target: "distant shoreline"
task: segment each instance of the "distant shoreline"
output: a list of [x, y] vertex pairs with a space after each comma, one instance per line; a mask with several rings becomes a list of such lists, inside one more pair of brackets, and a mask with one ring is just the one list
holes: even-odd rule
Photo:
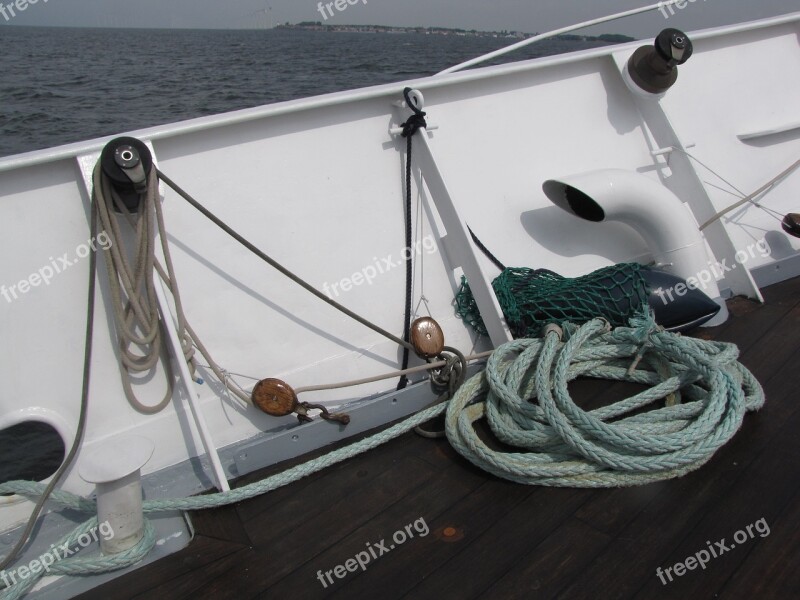
[[[373, 25], [327, 25], [321, 22], [303, 22], [296, 24], [285, 23], [277, 25], [275, 29], [297, 30], [323, 32], [367, 33], [440, 35], [444, 36], [524, 39], [538, 34], [515, 31], [490, 31], [468, 30], [456, 28], [434, 27], [404, 27]], [[605, 34], [598, 36], [586, 36], [569, 34], [555, 37], [567, 41], [601, 41], [611, 43], [622, 43], [635, 41], [635, 38], [619, 34]]]

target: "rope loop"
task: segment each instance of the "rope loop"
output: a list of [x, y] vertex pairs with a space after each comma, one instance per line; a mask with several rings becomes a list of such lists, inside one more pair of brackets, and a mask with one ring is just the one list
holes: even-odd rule
[[456, 349], [451, 347], [445, 347], [445, 351], [436, 358], [439, 360], [444, 360], [447, 364], [439, 369], [431, 372], [431, 382], [437, 389], [448, 391], [448, 397], [452, 397], [464, 381], [467, 367], [467, 361], [463, 353]]
[[[444, 414], [447, 439], [458, 452], [480, 468], [499, 477], [524, 484], [570, 487], [610, 487], [638, 485], [681, 476], [704, 465], [739, 430], [746, 412], [762, 408], [765, 394], [753, 374], [738, 362], [738, 349], [732, 344], [687, 338], [659, 329], [650, 316], [632, 321], [631, 326], [609, 331], [605, 319], [594, 319], [580, 326], [565, 322], [562, 329], [549, 328], [543, 338], [518, 339], [501, 346], [490, 356], [485, 371], [465, 382], [466, 360], [459, 351], [448, 346], [440, 357], [447, 362], [434, 379], [447, 388], [440, 401], [388, 429], [272, 476], [227, 492], [194, 497], [145, 501], [145, 514], [178, 510], [199, 510], [228, 505], [259, 496], [384, 444]], [[569, 395], [568, 384], [579, 377], [636, 383], [649, 387], [631, 397], [589, 412], [580, 408]], [[125, 567], [140, 561], [155, 544], [151, 524], [147, 522], [144, 540], [123, 555], [68, 558], [54, 565], [50, 572], [72, 575], [100, 573]], [[17, 481], [0, 484], [0, 494], [18, 493], [32, 498], [42, 493], [44, 484]], [[484, 418], [499, 441], [517, 450], [500, 453], [476, 434], [474, 423]], [[88, 512], [95, 511], [95, 503], [59, 490], [50, 498], [59, 504]], [[36, 581], [28, 578], [4, 591], [2, 598], [20, 598]], [[98, 522], [92, 517], [59, 543], [74, 542]], [[629, 368], [632, 357], [642, 356], [635, 369]], [[436, 432], [422, 431], [425, 436], [436, 437]]]
[[[487, 369], [464, 384], [447, 407], [446, 435], [457, 451], [481, 468], [502, 478], [528, 484], [577, 487], [610, 487], [636, 485], [677, 477], [699, 468], [739, 430], [746, 412], [760, 409], [764, 402], [763, 390], [749, 371], [738, 362], [738, 350], [731, 344], [687, 338], [661, 330], [650, 317], [634, 320], [632, 326], [608, 332], [603, 320], [595, 319], [581, 326], [565, 325], [563, 342], [553, 329], [544, 338], [515, 340], [498, 348], [488, 361]], [[642, 384], [650, 387], [624, 400], [588, 412], [577, 405], [571, 397], [567, 384], [581, 376]], [[484, 418], [498, 440], [518, 450], [501, 453], [488, 446], [475, 432], [475, 422]]]
[[425, 119], [426, 113], [416, 106], [409, 95], [413, 90], [411, 87], [406, 87], [403, 92], [406, 103], [413, 112], [414, 114], [409, 117], [405, 123], [401, 124], [403, 128], [402, 137], [409, 138], [412, 136], [421, 128], [427, 127], [427, 123]]
[[[0, 593], [1, 600], [16, 600], [25, 596], [41, 578], [47, 575], [54, 576], [81, 576], [102, 574], [122, 569], [133, 565], [143, 560], [156, 544], [155, 530], [151, 522], [146, 519], [144, 525], [144, 533], [142, 539], [133, 547], [120, 553], [112, 555], [94, 554], [89, 555], [81, 552], [83, 542], [78, 539], [98, 531], [98, 520], [96, 515], [81, 524], [60, 540], [51, 546], [50, 550], [38, 557], [39, 569], [28, 568], [26, 576], [22, 577], [19, 571], [21, 567], [5, 572], [4, 583], [12, 583]], [[41, 565], [47, 565], [46, 570]]]

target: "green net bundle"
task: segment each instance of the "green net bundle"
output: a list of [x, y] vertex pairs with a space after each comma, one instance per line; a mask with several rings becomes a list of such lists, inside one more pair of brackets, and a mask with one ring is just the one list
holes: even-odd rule
[[[605, 317], [614, 327], [626, 325], [631, 317], [643, 310], [648, 300], [648, 290], [642, 271], [642, 265], [635, 263], [624, 263], [606, 267], [577, 278], [567, 278], [546, 269], [507, 268], [493, 281], [492, 286], [514, 338], [535, 337], [539, 335], [543, 326], [549, 323], [559, 324], [564, 322], [583, 323], [597, 317]], [[462, 284], [455, 300], [457, 315], [480, 334], [487, 335], [487, 331], [466, 278], [462, 278]]]

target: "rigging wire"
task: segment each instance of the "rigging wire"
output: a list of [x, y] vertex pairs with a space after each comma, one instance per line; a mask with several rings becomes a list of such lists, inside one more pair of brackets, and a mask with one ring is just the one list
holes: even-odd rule
[[158, 177], [197, 210], [235, 240], [272, 267], [321, 300], [356, 321], [403, 347], [414, 350], [413, 345], [401, 339], [363, 317], [350, 310], [318, 290], [270, 257], [238, 233], [207, 209], [176, 183], [158, 169]]
[[[774, 188], [778, 184], [800, 167], [800, 158], [787, 169], [772, 179], [753, 193], [748, 195], [705, 163], [683, 148], [675, 147], [674, 148], [699, 164], [718, 178], [737, 193], [740, 200], [715, 214], [699, 227], [701, 231], [720, 219], [727, 214], [746, 203], [750, 203], [763, 211], [780, 222], [781, 222], [784, 216], [774, 210], [759, 203], [759, 198], [763, 196]], [[728, 192], [720, 188], [716, 188]]]

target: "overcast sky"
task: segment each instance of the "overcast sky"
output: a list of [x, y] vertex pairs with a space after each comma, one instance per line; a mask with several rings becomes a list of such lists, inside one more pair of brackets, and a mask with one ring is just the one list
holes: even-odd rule
[[[114, 26], [121, 27], [207, 28], [258, 28], [273, 23], [323, 20], [316, 0], [39, 0], [9, 19], [0, 14], [0, 25]], [[360, 0], [328, 18], [327, 24], [376, 24], [410, 26], [439, 26], [489, 30], [516, 30], [528, 32], [540, 32], [611, 13], [651, 4], [651, 0]], [[653, 35], [667, 24], [679, 28], [694, 29], [755, 19], [800, 10], [799, 0], [686, 0], [688, 4], [667, 19], [660, 11], [605, 25], [593, 32], [625, 33], [640, 37]], [[1, 0], [7, 15], [15, 0]]]

